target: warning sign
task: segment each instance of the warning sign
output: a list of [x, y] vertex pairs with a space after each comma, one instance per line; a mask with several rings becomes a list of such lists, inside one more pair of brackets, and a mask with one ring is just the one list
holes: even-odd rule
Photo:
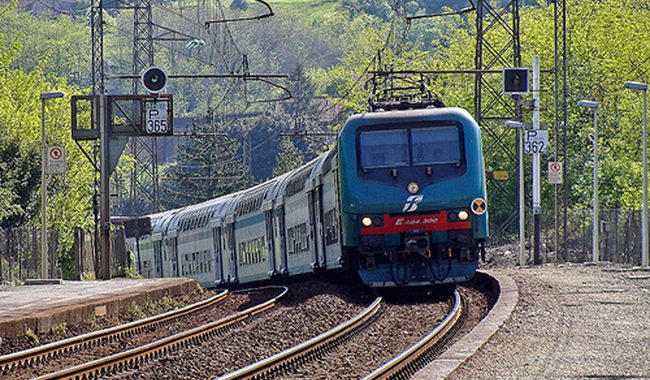
[[472, 201], [471, 208], [473, 213], [477, 215], [481, 215], [485, 213], [487, 209], [487, 205], [485, 200], [481, 198], [477, 198]]
[[65, 152], [63, 147], [55, 146], [51, 146], [47, 148], [46, 173], [51, 174], [59, 174], [65, 172]]
[[561, 162], [548, 162], [548, 184], [563, 184], [563, 166]]

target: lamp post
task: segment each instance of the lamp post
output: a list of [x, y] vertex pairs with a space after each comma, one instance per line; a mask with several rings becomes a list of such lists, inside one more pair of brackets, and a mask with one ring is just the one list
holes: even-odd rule
[[45, 92], [40, 94], [40, 98], [42, 102], [41, 116], [42, 122], [42, 142], [41, 183], [41, 261], [40, 276], [43, 280], [48, 278], [47, 236], [47, 187], [46, 166], [47, 144], [45, 108], [47, 99], [62, 98], [65, 94], [60, 91], [55, 91], [51, 92]]
[[504, 122], [504, 126], [508, 128], [513, 128], [517, 130], [518, 146], [518, 175], [519, 183], [518, 187], [519, 199], [519, 259], [520, 267], [524, 267], [526, 263], [525, 260], [525, 230], [524, 187], [523, 155], [523, 134], [524, 124], [518, 121], [512, 120], [508, 120]]
[[593, 110], [593, 122], [594, 126], [593, 147], [594, 155], [593, 178], [593, 219], [592, 232], [593, 256], [592, 260], [595, 262], [599, 261], [599, 212], [598, 189], [598, 168], [599, 162], [597, 144], [598, 137], [597, 122], [597, 115], [599, 107], [597, 102], [586, 100], [581, 100], [577, 102], [577, 106], [588, 108]]
[[642, 144], [642, 167], [643, 175], [642, 216], [642, 266], [647, 267], [650, 265], [650, 258], [648, 228], [648, 190], [647, 145], [647, 93], [648, 85], [644, 83], [634, 82], [626, 81], [628, 82], [624, 82], [624, 88], [639, 91], [643, 91], [643, 121]]

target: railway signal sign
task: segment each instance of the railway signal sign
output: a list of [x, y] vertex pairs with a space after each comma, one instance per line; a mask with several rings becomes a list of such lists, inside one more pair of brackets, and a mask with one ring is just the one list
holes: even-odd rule
[[562, 162], [548, 162], [548, 184], [563, 184], [563, 167]]
[[171, 119], [167, 102], [163, 101], [157, 101], [148, 101], [144, 102], [144, 127], [146, 135], [165, 135], [171, 133]]
[[527, 130], [524, 134], [524, 153], [529, 154], [542, 154], [546, 152], [548, 145], [548, 130]]
[[529, 68], [503, 68], [503, 93], [511, 95], [524, 95], [528, 94], [529, 90]]
[[65, 172], [65, 152], [63, 147], [55, 146], [48, 146], [47, 149], [46, 173], [51, 174], [59, 174]]

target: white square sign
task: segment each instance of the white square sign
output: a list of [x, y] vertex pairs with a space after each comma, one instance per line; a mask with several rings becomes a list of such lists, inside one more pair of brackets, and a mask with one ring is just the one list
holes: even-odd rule
[[66, 168], [65, 159], [65, 151], [63, 147], [57, 146], [47, 146], [46, 173], [49, 174], [57, 174], [64, 173]]
[[548, 184], [563, 184], [563, 167], [562, 162], [548, 162]]
[[148, 134], [167, 134], [169, 131], [170, 125], [167, 102], [163, 101], [156, 101], [152, 102], [146, 102], [145, 117], [145, 132]]

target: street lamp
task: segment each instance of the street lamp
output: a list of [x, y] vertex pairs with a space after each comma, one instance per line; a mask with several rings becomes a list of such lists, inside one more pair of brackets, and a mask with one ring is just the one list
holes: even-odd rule
[[586, 100], [581, 100], [577, 102], [577, 106], [588, 108], [593, 110], [593, 122], [594, 126], [593, 147], [594, 155], [593, 178], [593, 219], [592, 232], [593, 256], [592, 260], [595, 262], [599, 261], [599, 212], [598, 189], [598, 166], [599, 162], [597, 144], [598, 137], [597, 122], [597, 115], [599, 107], [597, 102]]
[[648, 85], [644, 83], [626, 81], [624, 84], [624, 88], [638, 91], [643, 91], [643, 110], [642, 155], [643, 186], [642, 207], [642, 266], [646, 267], [650, 265], [650, 258], [648, 228], [648, 196], [647, 151], [647, 130], [646, 126], [647, 114], [647, 93]]
[[512, 128], [517, 130], [519, 148], [518, 149], [518, 157], [519, 201], [519, 257], [520, 267], [525, 267], [525, 230], [524, 187], [523, 155], [523, 130], [525, 126], [523, 123], [515, 120], [508, 120], [504, 122], [504, 126], [508, 128]]
[[42, 121], [42, 156], [41, 169], [42, 173], [41, 178], [41, 261], [40, 275], [42, 279], [48, 279], [47, 236], [47, 186], [46, 169], [47, 141], [45, 119], [45, 111], [46, 101], [49, 99], [62, 98], [65, 94], [60, 91], [54, 91], [52, 92], [45, 92], [40, 94], [40, 98], [42, 102], [42, 111], [41, 115]]

